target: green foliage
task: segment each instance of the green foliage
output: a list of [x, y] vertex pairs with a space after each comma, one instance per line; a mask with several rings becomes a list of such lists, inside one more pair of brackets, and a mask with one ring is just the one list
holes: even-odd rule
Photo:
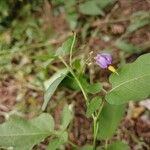
[[[64, 7], [65, 17], [70, 26], [70, 27], [73, 31], [77, 26], [79, 24], [78, 20], [80, 17], [81, 14], [83, 14], [84, 15], [94, 16], [101, 15], [103, 16], [104, 14], [103, 8], [104, 9], [109, 5], [113, 4], [114, 0], [91, 0], [93, 1], [87, 0], [85, 0], [81, 1], [78, 5], [78, 1], [74, 0], [67, 1], [63, 0], [52, 0], [52, 4], [58, 6], [62, 7], [63, 5]], [[78, 9], [80, 13], [82, 13], [80, 14], [78, 13]]]
[[102, 12], [101, 8], [98, 7], [96, 2], [92, 1], [87, 1], [79, 5], [79, 9], [82, 14], [94, 16], [97, 15], [103, 15], [103, 10]]
[[68, 134], [65, 130], [64, 132], [61, 132], [59, 133], [57, 138], [51, 140], [48, 145], [46, 149], [47, 150], [58, 150], [56, 149], [60, 148], [60, 146], [66, 143], [67, 143], [68, 139]]
[[138, 11], [140, 12], [137, 12], [132, 15], [130, 24], [127, 29], [128, 34], [129, 33], [133, 32], [138, 29], [146, 25], [150, 24], [150, 12], [142, 11]]
[[102, 15], [103, 16], [104, 14], [103, 9], [107, 6], [113, 3], [115, 1], [113, 0], [104, 0], [106, 1], [102, 0], [91, 0], [93, 1], [87, 0], [89, 1], [85, 1], [79, 5], [79, 10], [82, 14], [87, 15], [94, 16], [98, 15]]
[[73, 113], [70, 106], [70, 109], [68, 105], [65, 105], [64, 109], [63, 110], [61, 118], [62, 118], [61, 121], [61, 129], [64, 130], [67, 128], [70, 122], [73, 118]]
[[74, 149], [77, 150], [93, 150], [93, 146], [91, 145], [85, 145], [85, 146], [78, 148], [80, 149]]
[[83, 75], [78, 77], [81, 83], [84, 88], [84, 90], [88, 93], [95, 94], [101, 91], [102, 90], [102, 86], [101, 83], [94, 83], [90, 84], [87, 80], [87, 77]]
[[130, 150], [129, 146], [127, 144], [120, 141], [116, 141], [118, 142], [115, 142], [109, 145], [107, 149], [105, 150]]
[[9, 147], [13, 147], [13, 150], [31, 150], [35, 144], [37, 144], [47, 137], [47, 136], [51, 135], [54, 129], [54, 121], [52, 117], [50, 115], [46, 114], [41, 114], [40, 116], [29, 121], [23, 119], [18, 117], [14, 117], [10, 118], [7, 122], [0, 125], [0, 147], [8, 148]]
[[122, 50], [123, 51], [129, 53], [134, 53], [139, 51], [139, 48], [136, 46], [132, 44], [122, 40], [118, 40], [115, 42], [115, 46]]
[[70, 1], [62, 0], [52, 0], [52, 4], [57, 6], [60, 5], [58, 6], [62, 6], [64, 7], [65, 17], [65, 18], [69, 25], [72, 30], [76, 28], [78, 22], [77, 21], [78, 17], [79, 17], [77, 13], [76, 6], [77, 1], [75, 0], [68, 0]]
[[67, 69], [64, 69], [60, 70], [57, 72], [47, 81], [45, 87], [46, 85], [46, 90], [44, 94], [44, 102], [42, 108], [42, 110], [46, 110], [45, 109], [51, 97], [54, 93], [58, 86], [65, 77], [67, 75], [68, 71]]
[[[42, 110], [44, 110], [55, 91], [62, 82], [76, 94], [76, 92], [82, 92], [86, 102], [87, 110], [86, 114], [88, 118], [92, 116], [94, 131], [93, 135], [95, 142], [93, 145], [86, 145], [80, 148], [75, 149], [80, 150], [107, 149], [102, 147], [96, 149], [97, 132], [98, 130], [98, 139], [108, 139], [113, 136], [125, 111], [125, 105], [123, 105], [131, 100], [135, 101], [142, 100], [150, 95], [150, 85], [148, 84], [150, 79], [150, 54], [144, 55], [137, 59], [134, 63], [128, 64], [118, 69], [119, 76], [113, 73], [110, 78], [110, 82], [112, 85], [112, 89], [107, 94], [103, 95], [107, 102], [103, 106], [103, 102], [101, 98], [95, 95], [101, 91], [103, 87], [100, 83], [89, 84], [89, 75], [85, 75], [85, 69], [88, 73], [88, 68], [86, 68], [86, 61], [83, 59], [87, 57], [85, 52], [77, 54], [75, 58], [72, 59], [72, 53], [75, 42], [75, 35], [69, 37], [56, 51], [53, 51], [53, 38], [51, 41], [51, 35], [53, 35], [50, 24], [47, 24], [51, 19], [49, 11], [51, 11], [54, 18], [60, 15], [65, 17], [70, 26], [70, 29], [81, 33], [82, 39], [84, 41], [79, 41], [80, 48], [84, 50], [84, 46], [82, 42], [86, 43], [86, 37], [87, 35], [90, 44], [85, 46], [85, 49], [91, 48], [97, 39], [96, 35], [100, 35], [101, 39], [107, 42], [107, 37], [109, 36], [101, 37], [109, 31], [109, 26], [114, 23], [124, 24], [124, 19], [130, 22], [123, 37], [128, 39], [119, 38], [115, 43], [116, 47], [128, 53], [136, 53], [141, 51], [141, 47], [131, 44], [130, 41], [126, 35], [127, 35], [149, 24], [150, 24], [150, 17], [149, 12], [144, 11], [136, 12], [129, 18], [124, 18], [120, 20], [111, 20], [111, 17], [117, 17], [117, 14], [112, 15], [116, 8], [114, 4], [112, 11], [105, 11], [116, 0], [83, 0], [79, 1], [73, 0], [55, 0], [49, 1], [38, 0], [34, 1], [14, 0], [0, 0], [0, 32], [0, 66], [11, 65], [6, 67], [13, 71], [18, 71], [21, 78], [26, 80], [31, 79], [29, 85], [38, 85], [34, 79], [32, 81], [32, 76], [36, 76], [40, 81], [41, 85], [45, 80], [44, 104], [43, 102]], [[68, 142], [68, 127], [73, 118], [72, 104], [65, 106], [62, 112], [60, 125], [58, 131], [54, 130], [54, 120], [49, 114], [42, 114], [38, 117], [29, 121], [17, 117], [13, 117], [5, 123], [0, 126], [0, 147], [7, 148], [13, 147], [16, 150], [29, 150], [48, 137], [49, 142], [47, 150], [54, 150], [61, 149], [63, 145]], [[120, 141], [108, 145], [107, 150], [129, 150], [128, 146]], [[68, 69], [59, 69], [50, 62], [57, 61], [58, 57]], [[51, 69], [55, 70], [56, 72], [49, 80], [45, 81], [49, 76]], [[95, 27], [96, 22], [106, 25], [103, 29]], [[53, 8], [47, 11], [48, 6], [43, 12], [46, 3]], [[62, 58], [70, 54], [70, 62], [68, 63], [68, 57]], [[61, 38], [57, 41], [54, 36], [56, 44], [61, 42]], [[89, 102], [90, 97], [95, 97], [90, 101]], [[30, 74], [29, 78], [24, 75]], [[10, 68], [13, 66], [18, 66], [11, 69]], [[104, 18], [96, 18], [102, 16]], [[112, 40], [110, 36], [108, 40]], [[36, 90], [36, 87], [32, 88]], [[60, 22], [63, 21], [64, 17]], [[22, 70], [27, 70], [23, 72]]]
[[96, 150], [130, 150], [129, 146], [125, 143], [121, 141], [117, 141], [113, 143], [111, 143], [111, 144], [106, 147], [108, 148], [102, 147], [97, 147]]
[[[12, 33], [12, 38], [14, 38], [14, 39], [19, 41], [20, 39], [25, 40], [24, 38], [26, 37], [27, 38], [29, 43], [34, 40], [36, 40], [38, 42], [44, 41], [45, 37], [45, 36], [42, 30], [40, 28], [39, 30], [40, 23], [39, 25], [39, 20], [37, 20], [34, 16], [30, 16], [26, 18], [21, 22], [18, 20], [14, 20], [12, 23], [13, 32]], [[24, 37], [22, 37], [22, 34], [24, 34]]]
[[102, 85], [99, 83], [95, 83], [91, 84], [88, 84], [86, 88], [87, 92], [93, 94], [95, 94], [101, 91], [102, 89]]
[[72, 68], [75, 69], [76, 73], [80, 75], [84, 74], [86, 65], [85, 64], [85, 60], [82, 58], [77, 59], [73, 60], [72, 64]]
[[57, 149], [61, 146], [68, 142], [68, 135], [67, 131], [65, 131], [67, 128], [69, 124], [73, 118], [73, 113], [71, 107], [67, 105], [65, 105], [62, 113], [61, 120], [61, 125], [60, 130], [55, 132], [55, 134], [56, 138], [55, 138], [50, 141], [46, 150], [55, 150]]
[[65, 131], [69, 124], [73, 118], [73, 113], [70, 106], [66, 105], [65, 105], [62, 113], [61, 120], [61, 129], [62, 130], [58, 131], [55, 132], [56, 138], [55, 138], [50, 141], [46, 150], [55, 150], [59, 148], [61, 146], [68, 142], [68, 135], [67, 131]]
[[103, 9], [109, 5], [113, 4], [115, 1], [116, 0], [94, 0], [99, 6], [102, 10]]
[[73, 40], [73, 36], [70, 36], [62, 45], [62, 46], [58, 48], [56, 52], [56, 56], [61, 56], [61, 57], [66, 55], [69, 54], [72, 46]]
[[102, 100], [100, 97], [97, 96], [93, 98], [90, 102], [87, 108], [87, 112], [86, 113], [87, 117], [89, 117], [100, 107]]
[[107, 103], [106, 103], [103, 108], [101, 114], [100, 114], [98, 122], [99, 122], [98, 139], [106, 139], [111, 138], [114, 134], [117, 128], [119, 123], [123, 116], [125, 111], [125, 105], [118, 105], [120, 106], [115, 105], [111, 105]]
[[[130, 150], [129, 146], [125, 143], [120, 141], [117, 141], [109, 145], [108, 146], [107, 148], [99, 147], [96, 148], [96, 150]], [[93, 150], [93, 145], [86, 145], [78, 149], [73, 149], [76, 150]]]
[[78, 85], [73, 77], [69, 72], [68, 74], [62, 82], [63, 86], [67, 87], [68, 88], [73, 90], [80, 91], [80, 89]]
[[130, 101], [137, 101], [142, 100], [149, 96], [150, 92], [150, 83], [149, 85], [150, 77], [150, 63], [149, 58], [150, 60], [150, 54], [147, 54], [140, 56], [136, 61], [130, 64], [125, 65], [117, 70], [117, 71], [119, 75], [112, 74], [110, 78], [110, 83], [112, 84], [112, 88], [106, 95], [106, 99], [108, 103], [118, 105], [129, 102]]
[[66, 15], [66, 19], [68, 22], [70, 26], [70, 27], [72, 30], [75, 29], [75, 28], [77, 25], [78, 14], [77, 13], [75, 5], [76, 7], [76, 0], [72, 0], [70, 1], [64, 1]]
[[[85, 91], [88, 93], [95, 94], [101, 91], [102, 90], [102, 86], [101, 83], [95, 83], [91, 84], [87, 81], [88, 79], [87, 77], [83, 75], [79, 75], [79, 77], [77, 74], [78, 78], [82, 84], [82, 87], [83, 85]], [[74, 79], [72, 75], [69, 74], [64, 80], [64, 83], [63, 84], [70, 88], [74, 90], [80, 91], [81, 90], [78, 84], [75, 79]]]
[[[40, 10], [42, 5], [43, 5], [43, 0], [29, 1], [11, 0], [7, 0], [3, 1], [4, 0], [0, 1], [0, 33], [1, 31], [0, 38], [0, 53], [4, 54], [2, 55], [0, 54], [0, 61], [1, 59], [0, 66], [0, 70], [5, 72], [9, 71], [10, 72], [15, 72], [16, 69], [17, 71], [16, 63], [14, 67], [12, 63], [14, 59], [18, 61], [17, 59], [21, 56], [26, 56], [27, 59], [31, 60], [30, 54], [32, 53], [32, 56], [36, 54], [32, 52], [38, 47], [39, 50], [39, 43], [44, 41], [44, 43], [47, 38], [47, 34], [45, 34], [42, 27], [43, 25], [43, 21], [41, 17], [42, 16], [38, 17], [34, 14], [36, 13]], [[32, 69], [33, 65], [34, 67], [34, 72], [38, 68], [36, 68], [34, 63], [33, 63], [28, 66]], [[20, 58], [20, 60], [18, 64], [17, 62], [17, 66], [21, 64], [23, 58]], [[7, 53], [7, 55], [3, 55], [5, 54]], [[49, 46], [44, 46], [47, 47]], [[36, 53], [37, 55], [37, 50]]]
[[3, 20], [3, 19], [9, 15], [9, 10], [10, 12], [9, 7], [9, 5], [7, 1], [6, 0], [4, 1], [0, 1], [0, 24]]

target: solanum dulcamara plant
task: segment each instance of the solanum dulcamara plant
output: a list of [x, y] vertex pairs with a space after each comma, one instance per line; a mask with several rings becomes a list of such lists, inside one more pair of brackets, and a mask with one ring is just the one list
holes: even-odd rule
[[[115, 133], [119, 123], [123, 117], [129, 101], [138, 101], [143, 100], [150, 95], [150, 53], [142, 55], [136, 59], [133, 63], [124, 64], [117, 68], [113, 66], [113, 59], [111, 54], [106, 52], [98, 52], [96, 56], [92, 56], [94, 61], [92, 65], [93, 65], [99, 68], [99, 70], [106, 69], [112, 72], [109, 78], [109, 82], [111, 89], [107, 90], [103, 87], [103, 83], [98, 82], [96, 83], [89, 83], [84, 71], [86, 65], [86, 61], [72, 56], [75, 51], [76, 35], [74, 32], [73, 36], [70, 36], [56, 51], [55, 55], [49, 59], [53, 61], [58, 59], [64, 64], [64, 68], [57, 71], [49, 80], [45, 82], [44, 102], [42, 106], [42, 111], [46, 111], [47, 106], [50, 102], [54, 93], [58, 86], [65, 78], [72, 79], [70, 83], [75, 82], [78, 87], [83, 95], [85, 101], [86, 107], [86, 118], [92, 118], [91, 124], [93, 128], [93, 142], [86, 145], [82, 147], [77, 146], [76, 144], [71, 142], [68, 137], [69, 127], [70, 122], [72, 122], [74, 114], [73, 113], [73, 104], [65, 105], [62, 112], [60, 126], [58, 129], [55, 129], [55, 125], [53, 117], [48, 113], [41, 113], [38, 117], [31, 120], [26, 120], [16, 116], [10, 117], [11, 118], [0, 126], [0, 147], [5, 148], [11, 148], [14, 150], [30, 150], [37, 144], [46, 138], [51, 137], [47, 139], [49, 143], [46, 150], [55, 150], [68, 143], [72, 145], [72, 149], [79, 150], [129, 150], [128, 144], [123, 140], [112, 142], [111, 143], [111, 139]], [[97, 145], [98, 141], [102, 141], [102, 145]], [[97, 94], [102, 92], [104, 94]], [[77, 65], [74, 64], [78, 61]]]

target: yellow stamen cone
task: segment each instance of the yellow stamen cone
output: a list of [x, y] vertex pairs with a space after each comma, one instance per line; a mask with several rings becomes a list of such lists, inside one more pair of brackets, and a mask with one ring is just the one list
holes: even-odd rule
[[118, 75], [119, 75], [114, 67], [110, 65], [108, 68], [108, 70], [110, 70], [112, 72], [117, 74]]

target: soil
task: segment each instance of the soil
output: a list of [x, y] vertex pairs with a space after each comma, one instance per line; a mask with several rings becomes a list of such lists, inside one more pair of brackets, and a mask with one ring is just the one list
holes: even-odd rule
[[[129, 145], [132, 150], [149, 150], [150, 146], [150, 116], [149, 111], [145, 106], [143, 110], [135, 118], [133, 114], [127, 114], [122, 121], [116, 135], [115, 135], [113, 139], [108, 142], [110, 143], [116, 139], [125, 140]], [[80, 146], [87, 143], [91, 143], [93, 138], [92, 133], [92, 128], [91, 119], [87, 119], [85, 115], [85, 111], [86, 109], [84, 100], [81, 94], [77, 92], [72, 98], [74, 102], [74, 106], [75, 116], [73, 120], [72, 124], [70, 128], [69, 138], [71, 142], [76, 144]], [[18, 102], [20, 108], [20, 103], [17, 99], [19, 91], [23, 87], [21, 87], [16, 79], [8, 76], [4, 78], [4, 79], [0, 81], [0, 123], [7, 119], [7, 114], [12, 111], [18, 107]], [[145, 10], [150, 11], [150, 0], [133, 0], [130, 4], [125, 0], [118, 0], [118, 8], [113, 12], [112, 17], [117, 17], [114, 15], [118, 14], [124, 16], [128, 16], [137, 11], [141, 10]], [[29, 106], [34, 100], [29, 99], [30, 96], [36, 98], [38, 100], [35, 106], [39, 105], [38, 108], [32, 107], [30, 111], [26, 111], [24, 112], [28, 118], [31, 118], [37, 114], [39, 110], [43, 100], [43, 93], [38, 91], [31, 91], [30, 89], [26, 89], [26, 97], [23, 104], [28, 110]], [[130, 35], [128, 40], [132, 43], [137, 44], [150, 41], [150, 26], [146, 26], [143, 28], [138, 30]], [[107, 24], [103, 25], [102, 31], [105, 33], [111, 32], [114, 37], [120, 35], [124, 33], [129, 22], [121, 22], [123, 23], [117, 22], [119, 23], [112, 24], [111, 28], [107, 28]], [[57, 32], [61, 37], [66, 31], [68, 35], [68, 28], [63, 15], [62, 13], [60, 16], [52, 17], [53, 23], [52, 25]], [[91, 39], [92, 38], [87, 37], [87, 43], [89, 43], [88, 49], [103, 49], [113, 45], [111, 41], [107, 42], [100, 39], [96, 37]], [[105, 83], [107, 88], [110, 87], [106, 83], [106, 79], [109, 75], [109, 72], [104, 70], [100, 74], [99, 72], [95, 75], [94, 80], [100, 80]], [[59, 124], [60, 117], [62, 110], [62, 104], [56, 106], [53, 114], [56, 124], [56, 129]], [[119, 51], [117, 48], [113, 53], [114, 61], [113, 63], [117, 65], [120, 59]], [[140, 55], [133, 54], [128, 57], [126, 61], [131, 62]], [[40, 145], [35, 148], [40, 150], [45, 149], [45, 143]], [[132, 107], [135, 111], [140, 107], [139, 103], [134, 103], [134, 108]], [[66, 150], [72, 150], [72, 145], [66, 145]], [[100, 26], [98, 21], [94, 23], [94, 26]], [[131, 110], [131, 107], [129, 105], [127, 112]], [[148, 46], [145, 52], [147, 52], [150, 50]], [[33, 113], [32, 110], [35, 108], [36, 109]], [[61, 43], [64, 38], [60, 39]], [[67, 101], [70, 102], [70, 100]]]

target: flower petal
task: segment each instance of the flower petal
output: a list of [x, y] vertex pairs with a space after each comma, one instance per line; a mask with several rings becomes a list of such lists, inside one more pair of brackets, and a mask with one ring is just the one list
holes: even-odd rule
[[97, 54], [96, 58], [95, 56], [96, 62], [101, 68], [107, 68], [111, 63], [112, 65], [112, 56], [110, 54], [106, 53], [101, 53], [103, 54]]

